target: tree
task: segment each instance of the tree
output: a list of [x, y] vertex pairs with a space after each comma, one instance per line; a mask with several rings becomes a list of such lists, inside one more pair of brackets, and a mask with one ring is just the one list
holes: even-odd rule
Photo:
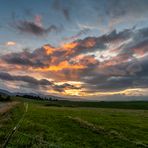
[[10, 101], [11, 99], [10, 95], [9, 97], [8, 95], [6, 98], [6, 101]]

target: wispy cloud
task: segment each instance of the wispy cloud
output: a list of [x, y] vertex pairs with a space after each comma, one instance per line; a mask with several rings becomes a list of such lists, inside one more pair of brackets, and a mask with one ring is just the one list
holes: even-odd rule
[[61, 3], [60, 0], [54, 0], [53, 4], [53, 8], [57, 11], [59, 11], [64, 17], [67, 21], [70, 21], [71, 20], [70, 11], [69, 7], [66, 6]]
[[79, 32], [74, 35], [69, 37], [66, 37], [62, 38], [66, 41], [69, 41], [78, 39], [79, 38], [83, 35], [85, 35], [91, 30], [87, 28], [85, 28], [79, 31]]
[[49, 25], [48, 27], [44, 27], [43, 23], [42, 22], [42, 16], [40, 15], [35, 15], [34, 20], [30, 21], [31, 20], [16, 20], [15, 18], [11, 24], [11, 28], [12, 27], [18, 31], [20, 31], [22, 33], [28, 34], [36, 36], [47, 36], [49, 32], [50, 33], [53, 32], [57, 33], [61, 32], [63, 28], [61, 26], [57, 26], [53, 24]]

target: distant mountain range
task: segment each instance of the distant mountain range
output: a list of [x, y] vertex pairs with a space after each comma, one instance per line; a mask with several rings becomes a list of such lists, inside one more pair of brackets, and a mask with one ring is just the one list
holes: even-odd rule
[[0, 94], [8, 95], [12, 95], [14, 94], [6, 90], [0, 89]]
[[81, 98], [75, 97], [77, 98], [71, 97], [69, 98], [65, 97], [61, 97], [52, 95], [48, 95], [33, 93], [28, 93], [14, 92], [10, 92], [6, 90], [0, 89], [0, 94], [8, 95], [13, 96], [28, 96], [26, 95], [36, 97], [40, 96], [39, 97], [44, 99], [44, 98], [48, 99], [53, 98], [51, 99], [64, 100], [79, 101], [148, 101], [148, 96], [129, 96], [118, 94], [119, 95], [105, 96], [97, 97], [85, 98]]
[[47, 95], [32, 93], [27, 93], [15, 92], [11, 92], [6, 90], [0, 89], [0, 94], [12, 96], [26, 96], [24, 95], [32, 96], [36, 96], [37, 97], [38, 96], [42, 98], [51, 98], [56, 99], [63, 100], [64, 98], [56, 96], [51, 95]]

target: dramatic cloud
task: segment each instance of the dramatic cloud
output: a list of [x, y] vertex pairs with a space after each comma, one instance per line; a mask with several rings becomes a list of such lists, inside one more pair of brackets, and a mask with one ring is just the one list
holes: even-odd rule
[[[65, 94], [82, 95], [86, 95], [90, 93], [105, 92], [113, 92], [120, 91], [133, 88], [148, 88], [148, 79], [147, 75], [148, 71], [148, 59], [147, 61], [148, 53], [148, 29], [146, 28], [141, 29], [131, 28], [118, 32], [115, 30], [107, 34], [102, 35], [98, 37], [88, 37], [81, 40], [76, 40], [72, 42], [64, 44], [58, 47], [54, 47], [48, 44], [31, 52], [25, 50], [21, 52], [13, 53], [6, 54], [0, 57], [1, 66], [0, 68], [7, 73], [3, 73], [0, 73], [0, 79], [8, 81], [22, 81], [28, 83], [30, 88], [36, 86], [41, 86], [37, 88], [39, 89], [44, 88], [44, 90], [51, 90]], [[46, 79], [38, 80], [30, 76], [20, 76], [16, 73], [19, 73], [24, 70], [31, 75], [37, 74]], [[7, 71], [13, 68], [17, 75], [12, 77]], [[48, 81], [47, 79], [51, 79], [54, 81]]]
[[145, 94], [148, 96], [147, 90], [148, 90], [148, 33], [148, 0], [62, 0], [55, 0], [34, 2], [34, 0], [30, 0], [23, 3], [4, 1], [2, 6], [0, 5], [1, 12], [0, 43], [0, 88], [5, 88], [12, 91], [22, 91], [29, 92], [29, 91], [46, 94], [66, 95], [83, 96], [92, 97], [93, 95], [98, 96], [117, 95], [121, 94], [125, 95], [130, 94], [130, 95]]
[[20, 31], [26, 33], [32, 34], [38, 36], [48, 35], [46, 34], [50, 32], [54, 31], [52, 32], [57, 32], [59, 30], [57, 26], [53, 25], [49, 26], [48, 28], [44, 28], [41, 26], [39, 26], [33, 22], [25, 21], [20, 21], [16, 23], [14, 27]]
[[29, 85], [27, 85], [30, 89], [35, 88], [41, 87], [42, 88], [46, 90], [50, 89], [50, 90], [52, 89], [59, 92], [63, 92], [68, 89], [79, 89], [80, 87], [73, 86], [73, 85], [66, 83], [60, 85], [54, 84], [54, 81], [50, 81], [46, 79], [42, 79], [38, 80], [32, 77], [25, 75], [22, 76], [18, 75], [11, 75], [8, 73], [4, 72], [0, 72], [0, 79], [3, 80], [10, 81], [11, 83], [11, 81], [15, 82], [19, 82], [19, 81], [27, 83]]
[[43, 79], [42, 80], [38, 80], [32, 77], [28, 76], [13, 76], [8, 73], [1, 72], [0, 75], [0, 79], [10, 81], [21, 81], [36, 85], [51, 85], [52, 83], [47, 80]]
[[79, 38], [81, 36], [86, 34], [91, 30], [89, 28], [85, 28], [81, 30], [76, 34], [70, 37], [65, 37], [64, 40], [66, 41], [75, 40]]
[[34, 19], [33, 21], [27, 20], [21, 20], [17, 21], [16, 18], [12, 20], [14, 21], [11, 24], [12, 27], [19, 31], [23, 33], [31, 34], [37, 36], [44, 36], [51, 32], [56, 32], [54, 33], [61, 32], [62, 28], [61, 26], [57, 26], [52, 24], [50, 25], [46, 28], [43, 26], [42, 21], [42, 16], [40, 15], [35, 15]]
[[[59, 47], [55, 47], [49, 44], [47, 44], [39, 48], [32, 51], [24, 50], [20, 52], [13, 52], [5, 54], [0, 57], [0, 68], [3, 72], [0, 73], [0, 79], [3, 80], [16, 83], [16, 84], [20, 81], [26, 84], [27, 82], [27, 87], [32, 88], [36, 88], [39, 90], [53, 91], [65, 94], [80, 95], [89, 95], [89, 93], [106, 92], [112, 92], [123, 91], [127, 89], [146, 88], [148, 87], [148, 59], [148, 28], [138, 28], [134, 27], [120, 31], [114, 30], [108, 33], [98, 36], [89, 36], [83, 39], [77, 39], [82, 35], [87, 33], [89, 29], [80, 30], [77, 34], [65, 40], [75, 40], [68, 43], [61, 44]], [[41, 19], [41, 16], [37, 15], [35, 18], [34, 22], [24, 21], [16, 22], [15, 27], [20, 31], [37, 35], [43, 35], [49, 32], [58, 30], [55, 26], [51, 26], [44, 30]], [[37, 79], [33, 77], [34, 74], [39, 76], [41, 79]], [[16, 75], [10, 75], [7, 71], [14, 73]], [[14, 42], [7, 43], [12, 46]], [[23, 71], [25, 71], [23, 75], [19, 75]], [[51, 81], [47, 80], [50, 79]]]

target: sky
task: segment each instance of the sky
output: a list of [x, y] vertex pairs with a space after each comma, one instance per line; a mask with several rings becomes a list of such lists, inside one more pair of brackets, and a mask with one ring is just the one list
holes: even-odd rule
[[29, 93], [31, 92], [73, 98], [73, 97], [95, 99], [108, 96], [134, 96], [148, 96], [148, 0], [75, 0], [0, 0], [0, 66], [0, 88], [14, 92], [24, 92]]

